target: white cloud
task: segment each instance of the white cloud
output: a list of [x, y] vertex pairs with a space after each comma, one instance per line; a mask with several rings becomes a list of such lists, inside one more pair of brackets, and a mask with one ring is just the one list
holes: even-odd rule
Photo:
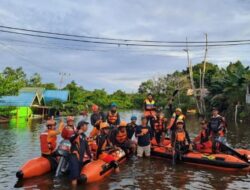
[[[188, 1], [184, 0], [168, 1], [164, 0], [156, 1], [132, 0], [122, 1], [110, 0], [104, 1], [56, 0], [44, 1], [22, 0], [18, 1], [12, 0], [2, 0], [0, 7], [0, 25], [8, 25], [18, 27], [56, 32], [98, 36], [103, 37], [155, 40], [184, 41], [187, 36], [189, 41], [195, 40], [199, 41], [204, 40], [204, 32], [208, 33], [209, 40], [221, 40], [248, 39], [250, 32], [250, 23], [249, 11], [250, 5], [248, 1], [224, 0], [219, 1], [215, 0], [202, 1], [198, 0]], [[181, 70], [186, 68], [186, 54], [182, 48], [168, 48], [124, 47], [95, 45], [72, 42], [17, 36], [0, 33], [0, 42], [7, 44], [9, 49], [0, 45], [1, 69], [7, 66], [17, 67], [22, 65], [29, 75], [35, 72], [40, 72], [45, 81], [59, 82], [59, 72], [72, 73], [66, 81], [74, 80], [87, 89], [104, 88], [111, 92], [121, 88], [128, 91], [136, 91], [140, 82], [151, 78], [159, 74], [170, 73], [177, 69]], [[231, 61], [242, 60], [244, 64], [249, 65], [250, 61], [248, 56], [249, 46], [237, 46], [229, 48], [209, 48], [208, 61], [212, 61], [222, 66]], [[204, 48], [190, 48], [190, 53], [193, 63], [203, 61]], [[8, 39], [27, 41], [34, 43], [12, 42]]]

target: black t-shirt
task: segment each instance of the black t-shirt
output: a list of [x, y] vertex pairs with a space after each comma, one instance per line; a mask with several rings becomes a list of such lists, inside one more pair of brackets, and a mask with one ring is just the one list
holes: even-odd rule
[[137, 124], [128, 123], [126, 127], [127, 133], [127, 135], [129, 139], [133, 139], [132, 138], [135, 132], [137, 125]]
[[[150, 127], [149, 126], [145, 126], [145, 127], [140, 125], [136, 127], [135, 135], [138, 139], [138, 145], [143, 147], [146, 146], [150, 145], [150, 143], [152, 136], [152, 131]], [[148, 131], [142, 136], [138, 136], [143, 130]]]
[[92, 114], [90, 119], [91, 121], [91, 125], [94, 127], [98, 127], [100, 126], [95, 126], [95, 123], [99, 120], [105, 121], [106, 120], [105, 116], [103, 112], [98, 112], [100, 113], [94, 113]]

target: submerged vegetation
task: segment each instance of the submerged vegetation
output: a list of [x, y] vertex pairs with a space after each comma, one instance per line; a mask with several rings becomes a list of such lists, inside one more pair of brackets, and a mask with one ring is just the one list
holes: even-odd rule
[[[137, 93], [127, 93], [121, 90], [118, 90], [110, 95], [103, 89], [96, 89], [92, 91], [87, 90], [83, 87], [78, 85], [73, 81], [66, 85], [63, 89], [66, 89], [70, 91], [70, 100], [63, 104], [57, 100], [50, 103], [50, 106], [56, 109], [70, 113], [79, 113], [83, 110], [88, 110], [91, 105], [95, 103], [102, 107], [103, 109], [107, 109], [111, 102], [116, 102], [120, 109], [141, 109], [143, 101], [147, 93], [151, 92], [156, 100], [158, 106], [164, 108], [168, 108], [168, 103], [172, 100], [174, 107], [179, 106], [185, 110], [190, 109], [196, 109], [195, 100], [193, 96], [188, 96], [187, 91], [191, 88], [188, 68], [182, 71], [178, 71], [156, 79], [151, 79], [141, 83]], [[220, 68], [215, 64], [207, 63], [205, 78], [205, 86], [208, 92], [205, 98], [206, 110], [209, 111], [214, 106], [218, 107], [225, 114], [229, 115], [233, 113], [236, 105], [239, 104], [239, 117], [242, 119], [246, 119], [249, 108], [246, 103], [246, 91], [247, 87], [250, 82], [250, 74], [249, 67], [245, 67], [240, 61], [234, 63], [230, 63], [226, 68]], [[19, 89], [26, 86], [31, 87], [43, 87], [47, 89], [58, 89], [54, 83], [42, 83], [42, 78], [37, 72], [29, 78], [27, 76], [21, 67], [16, 69], [6, 67], [0, 75], [0, 80], [1, 84], [0, 89], [0, 96], [7, 95], [16, 95]], [[196, 88], [198, 88], [200, 83], [200, 71], [202, 68], [202, 63], [193, 66], [193, 77]]]

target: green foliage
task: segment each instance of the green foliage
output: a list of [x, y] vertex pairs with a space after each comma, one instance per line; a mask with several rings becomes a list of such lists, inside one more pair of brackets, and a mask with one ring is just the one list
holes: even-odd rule
[[27, 82], [26, 75], [20, 66], [18, 69], [13, 69], [9, 67], [6, 67], [2, 73], [0, 73], [0, 96], [9, 95], [15, 95], [17, 94], [19, 89], [27, 85]]

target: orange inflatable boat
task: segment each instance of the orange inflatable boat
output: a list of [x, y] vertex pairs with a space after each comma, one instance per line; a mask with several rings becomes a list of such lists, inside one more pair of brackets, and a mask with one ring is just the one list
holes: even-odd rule
[[[81, 172], [81, 175], [82, 179], [85, 179], [85, 182], [88, 183], [92, 183], [98, 181], [99, 181], [111, 173], [114, 169], [112, 163], [107, 163], [100, 159], [93, 161], [84, 166]], [[121, 163], [125, 161], [126, 159], [126, 155], [124, 151], [121, 149], [119, 148], [117, 149], [111, 153], [109, 154], [113, 156], [118, 163]]]
[[[246, 158], [246, 161], [244, 158], [244, 160], [239, 157], [235, 155], [226, 154], [222, 153], [215, 154], [203, 153], [199, 152], [191, 151], [185, 154], [181, 155], [181, 158], [177, 159], [177, 162], [182, 162], [190, 164], [198, 165], [206, 167], [218, 169], [222, 170], [237, 171], [250, 171], [250, 152], [249, 150], [239, 149], [235, 149], [238, 153]], [[166, 139], [163, 146], [158, 146], [155, 141], [154, 139], [152, 142], [152, 150], [151, 152], [152, 156], [160, 157], [172, 160], [173, 156], [171, 148], [170, 141]]]
[[43, 175], [51, 171], [52, 169], [52, 167], [50, 161], [46, 158], [42, 157], [39, 157], [32, 159], [25, 163], [19, 170], [16, 174], [17, 178], [19, 179], [23, 179], [30, 178]]

